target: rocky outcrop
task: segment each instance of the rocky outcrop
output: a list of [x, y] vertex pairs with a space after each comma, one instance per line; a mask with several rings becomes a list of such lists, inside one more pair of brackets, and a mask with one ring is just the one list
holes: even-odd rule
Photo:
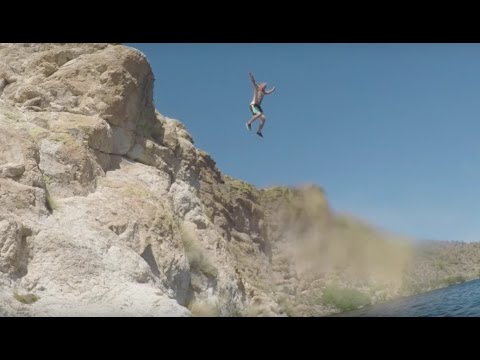
[[154, 77], [147, 59], [138, 51], [125, 46], [106, 44], [0, 44], [0, 305], [0, 315], [43, 316], [77, 315], [140, 316], [254, 316], [321, 315], [337, 310], [335, 303], [324, 297], [327, 288], [342, 286], [369, 293], [372, 302], [395, 296], [400, 288], [402, 267], [408, 255], [408, 247], [386, 240], [387, 236], [353, 220], [337, 216], [330, 210], [322, 189], [318, 187], [259, 189], [221, 173], [210, 156], [194, 146], [192, 137], [179, 121], [167, 118], [155, 110], [152, 95]]
[[[8, 314], [47, 315], [77, 314], [174, 315], [188, 315], [189, 311], [183, 306], [189, 294], [189, 269], [172, 209], [167, 200], [173, 174], [158, 170], [167, 165], [161, 157], [165, 151], [167, 161], [180, 161], [176, 150], [162, 146], [165, 119], [155, 111], [152, 100], [153, 74], [145, 57], [135, 50], [122, 46], [87, 44], [58, 44], [8, 45], [0, 46], [0, 78], [2, 86], [0, 100], [0, 222], [2, 230], [0, 241], [0, 269], [5, 285], [1, 293], [3, 308]], [[23, 304], [11, 294], [18, 292], [37, 294], [38, 300], [32, 304]]]

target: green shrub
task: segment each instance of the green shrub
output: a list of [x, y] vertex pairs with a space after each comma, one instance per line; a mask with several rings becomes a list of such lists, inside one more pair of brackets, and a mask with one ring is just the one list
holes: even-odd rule
[[462, 283], [466, 281], [466, 279], [464, 276], [460, 275], [455, 275], [457, 276], [451, 276], [447, 277], [444, 281], [447, 285], [451, 285], [459, 283]]
[[58, 209], [58, 205], [51, 195], [47, 193], [46, 198], [46, 205], [47, 209], [51, 212], [53, 212], [53, 210], [57, 210]]
[[370, 298], [366, 295], [359, 291], [354, 289], [342, 288], [335, 286], [331, 286], [324, 289], [321, 299], [324, 305], [332, 305], [343, 311], [352, 310], [368, 304], [370, 303]]
[[14, 298], [20, 302], [26, 304], [31, 304], [35, 302], [39, 299], [39, 297], [33, 294], [19, 294], [15, 292], [14, 294]]

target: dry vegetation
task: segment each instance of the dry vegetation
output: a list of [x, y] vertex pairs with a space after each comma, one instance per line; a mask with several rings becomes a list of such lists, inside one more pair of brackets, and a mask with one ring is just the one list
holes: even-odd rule
[[202, 248], [199, 243], [194, 232], [186, 226], [182, 226], [181, 231], [181, 235], [185, 250], [185, 253], [188, 259], [190, 265], [190, 269], [195, 272], [204, 274], [205, 276], [213, 278], [217, 276], [218, 272], [217, 268], [213, 265], [210, 259], [206, 253]]
[[480, 243], [466, 243], [455, 241], [420, 241], [415, 248], [415, 254], [405, 272], [404, 279], [403, 290], [407, 293], [413, 294], [451, 285], [480, 277]]
[[268, 218], [270, 239], [273, 241], [271, 267], [276, 288], [276, 300], [282, 312], [289, 316], [317, 316], [356, 308], [457, 283], [480, 276], [480, 244], [467, 244], [455, 242], [416, 242], [386, 233], [352, 216], [334, 213], [329, 209], [322, 189], [314, 186], [308, 186], [300, 189], [274, 188], [262, 192]]

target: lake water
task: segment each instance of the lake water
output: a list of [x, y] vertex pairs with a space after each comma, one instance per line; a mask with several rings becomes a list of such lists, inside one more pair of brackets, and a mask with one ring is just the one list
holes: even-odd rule
[[406, 298], [394, 300], [386, 303], [374, 305], [351, 311], [333, 315], [334, 316], [369, 317], [450, 317], [460, 316], [467, 317], [480, 317], [480, 279], [471, 281], [436, 290]]

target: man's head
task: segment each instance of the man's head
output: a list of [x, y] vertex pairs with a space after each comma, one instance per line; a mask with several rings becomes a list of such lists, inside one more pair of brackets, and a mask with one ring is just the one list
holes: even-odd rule
[[267, 86], [267, 84], [263, 82], [264, 83], [260, 83], [259, 86], [260, 90], [265, 91]]

